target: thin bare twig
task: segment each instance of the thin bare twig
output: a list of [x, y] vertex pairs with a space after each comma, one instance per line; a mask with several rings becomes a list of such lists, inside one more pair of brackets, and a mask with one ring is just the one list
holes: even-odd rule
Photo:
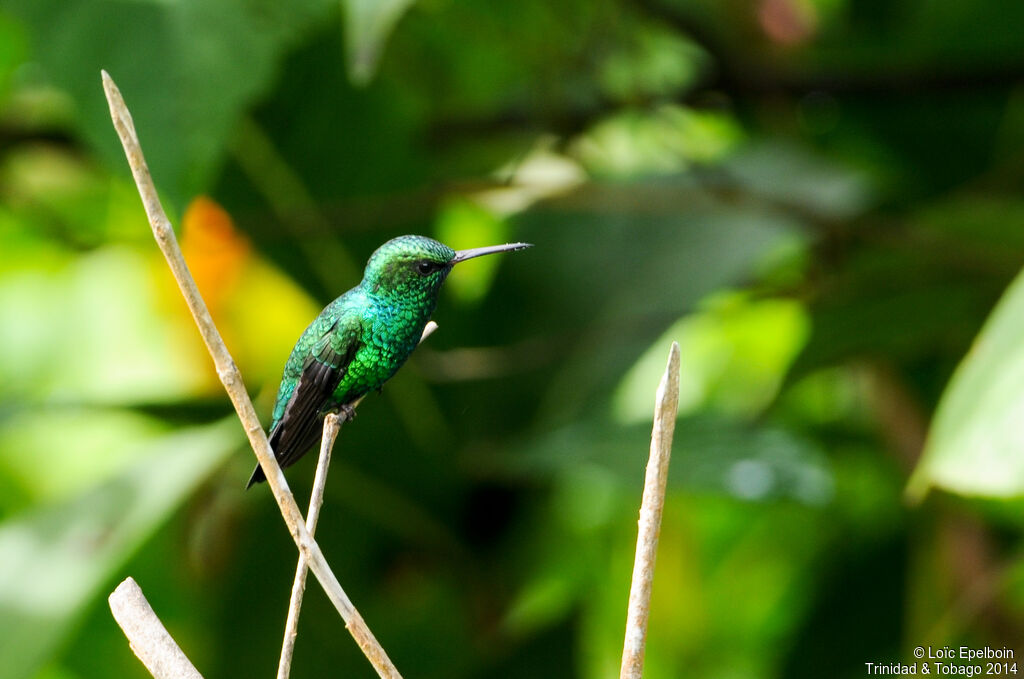
[[[309, 506], [306, 517], [306, 527], [312, 537], [315, 533], [321, 507], [333, 446], [345, 416], [339, 413], [329, 413], [324, 419], [323, 431], [319, 456]], [[305, 558], [300, 553], [293, 583], [290, 599], [283, 644], [277, 672], [278, 679], [289, 679], [295, 641], [297, 634], [297, 627], [303, 599], [308, 568]]]
[[219, 333], [188, 269], [170, 223], [161, 205], [141, 149], [131, 116], [117, 87], [108, 74], [103, 70], [102, 78], [114, 125], [124, 148], [133, 176], [156, 240], [176, 280], [214, 362], [218, 374], [236, 410], [252, 448], [265, 473], [268, 483], [294, 541], [329, 598], [345, 621], [347, 628], [379, 675], [389, 679], [397, 679], [401, 676], [371, 632], [332, 572], [319, 547], [306, 529], [304, 520], [272, 451], [238, 370]]
[[[346, 419], [343, 414], [331, 413], [325, 416], [320, 451], [305, 524], [311, 536], [315, 534], [323, 499], [332, 451], [337, 436]], [[293, 582], [282, 648], [277, 675], [278, 679], [289, 679], [295, 641], [297, 636], [297, 627], [302, 605], [308, 568], [305, 558], [300, 553]], [[425, 327], [420, 339], [420, 344], [438, 328], [437, 322], [429, 321]], [[359, 405], [366, 396], [362, 396], [355, 400], [351, 405], [353, 409]]]
[[650, 455], [646, 471], [642, 503], [640, 511], [636, 552], [629, 599], [625, 638], [619, 679], [641, 679], [642, 673], [654, 568], [665, 495], [672, 441], [678, 406], [680, 371], [680, 351], [678, 343], [672, 342], [667, 366], [657, 391]]
[[175, 642], [154, 612], [137, 583], [130, 576], [120, 584], [108, 598], [113, 616], [126, 635], [134, 652], [155, 679], [203, 679], [200, 674]]

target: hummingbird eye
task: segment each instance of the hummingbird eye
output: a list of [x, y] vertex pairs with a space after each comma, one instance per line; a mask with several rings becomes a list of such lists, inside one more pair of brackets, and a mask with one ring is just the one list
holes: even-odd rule
[[417, 271], [422, 275], [428, 275], [437, 269], [437, 265], [435, 263], [428, 260], [422, 260], [417, 263]]

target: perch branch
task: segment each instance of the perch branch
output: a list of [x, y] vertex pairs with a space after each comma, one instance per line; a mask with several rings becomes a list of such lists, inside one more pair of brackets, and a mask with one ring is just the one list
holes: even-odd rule
[[654, 568], [665, 495], [671, 447], [678, 407], [680, 372], [680, 351], [678, 343], [672, 342], [667, 366], [657, 391], [650, 455], [646, 470], [644, 489], [638, 524], [638, 537], [630, 591], [620, 679], [641, 679], [642, 673]]
[[[315, 534], [321, 508], [332, 451], [337, 436], [346, 419], [342, 414], [332, 413], [325, 416], [320, 451], [305, 524], [311, 536]], [[293, 582], [286, 625], [277, 675], [278, 679], [288, 679], [297, 635], [297, 627], [302, 605], [308, 569], [308, 565], [304, 557], [300, 554]], [[429, 321], [421, 335], [420, 344], [439, 327], [434, 321]], [[360, 397], [351, 404], [354, 409], [361, 403], [364, 397]]]
[[304, 520], [272, 451], [237, 368], [218, 331], [187, 267], [170, 223], [161, 205], [141, 149], [131, 116], [117, 87], [108, 74], [103, 70], [102, 79], [113, 122], [125, 151], [133, 176], [156, 240], [176, 280], [214, 362], [218, 374], [240, 419], [251, 446], [266, 475], [268, 483], [294, 541], [329, 598], [344, 620], [347, 628], [379, 675], [389, 679], [400, 679], [400, 675], [355, 608], [333, 573], [319, 547], [305, 527]]
[[[306, 517], [306, 527], [312, 537], [314, 535], [319, 517], [333, 445], [344, 420], [344, 415], [337, 413], [331, 413], [325, 416], [320, 451], [309, 506]], [[290, 599], [283, 644], [277, 672], [278, 679], [288, 679], [293, 655], [299, 617], [303, 599], [308, 568], [305, 558], [300, 553], [293, 583]]]
[[108, 599], [113, 616], [127, 637], [135, 654], [155, 679], [203, 679], [200, 674], [172, 638], [155, 613], [137, 583], [129, 576], [111, 594]]

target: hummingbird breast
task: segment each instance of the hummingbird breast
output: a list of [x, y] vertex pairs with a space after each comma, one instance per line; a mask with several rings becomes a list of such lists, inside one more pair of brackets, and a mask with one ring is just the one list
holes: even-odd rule
[[416, 346], [432, 309], [416, 308], [377, 301], [365, 306], [363, 310], [363, 335], [360, 346], [333, 395], [338, 405], [349, 402], [368, 392], [381, 388], [407, 360]]

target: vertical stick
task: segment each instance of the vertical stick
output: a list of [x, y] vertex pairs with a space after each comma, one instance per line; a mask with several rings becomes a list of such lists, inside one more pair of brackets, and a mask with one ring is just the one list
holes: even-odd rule
[[[305, 524], [311, 538], [315, 534], [323, 499], [333, 446], [342, 425], [346, 420], [342, 414], [331, 413], [325, 416], [320, 451]], [[308, 569], [308, 565], [304, 556], [300, 553], [294, 578], [277, 676], [278, 679], [288, 679], [290, 672], [297, 632], [297, 627], [302, 605]], [[420, 339], [420, 344], [438, 328], [437, 323], [431, 320], [426, 324]], [[361, 403], [364, 397], [361, 397], [350, 405], [353, 409]]]
[[678, 407], [680, 370], [680, 352], [678, 343], [672, 342], [667, 366], [657, 391], [650, 455], [646, 470], [644, 490], [638, 525], [638, 537], [629, 600], [620, 679], [641, 679], [642, 675], [653, 575], [665, 495], [671, 447]]
[[[318, 461], [305, 524], [311, 536], [315, 534], [323, 498], [332, 449], [341, 426], [344, 416], [336, 413], [329, 413], [324, 419], [323, 433]], [[288, 679], [290, 670], [308, 570], [308, 565], [304, 557], [300, 554], [293, 583], [291, 594], [284, 638], [277, 674], [278, 679]]]

